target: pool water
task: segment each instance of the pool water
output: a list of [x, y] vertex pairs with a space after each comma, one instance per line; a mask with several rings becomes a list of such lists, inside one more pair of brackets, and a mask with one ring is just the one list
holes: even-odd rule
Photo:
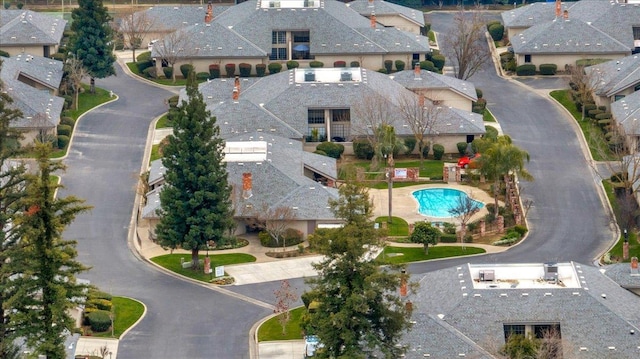
[[[419, 204], [419, 214], [430, 217], [447, 218], [454, 217], [449, 212], [450, 209], [457, 207], [460, 203], [460, 199], [468, 198], [467, 194], [460, 190], [444, 188], [431, 188], [414, 191], [412, 194]], [[472, 199], [472, 201], [478, 205], [478, 209], [484, 207], [483, 203]]]

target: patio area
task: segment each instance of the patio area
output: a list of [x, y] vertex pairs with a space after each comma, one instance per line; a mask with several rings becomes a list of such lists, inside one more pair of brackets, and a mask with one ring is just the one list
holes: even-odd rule
[[[424, 184], [413, 186], [398, 188], [394, 188], [392, 192], [392, 216], [403, 218], [410, 224], [420, 221], [439, 222], [447, 222], [459, 225], [458, 220], [454, 217], [445, 218], [424, 216], [418, 212], [419, 204], [412, 194], [415, 191], [430, 188], [447, 188], [459, 190], [465, 192], [470, 198], [484, 203], [483, 208], [471, 218], [472, 222], [484, 217], [488, 212], [486, 208], [487, 204], [494, 203], [494, 199], [484, 191], [475, 187], [465, 185], [440, 183], [438, 184]], [[374, 205], [374, 217], [384, 216], [388, 216], [388, 200], [389, 196], [388, 189], [370, 189], [369, 193]], [[505, 204], [499, 201], [500, 205]]]

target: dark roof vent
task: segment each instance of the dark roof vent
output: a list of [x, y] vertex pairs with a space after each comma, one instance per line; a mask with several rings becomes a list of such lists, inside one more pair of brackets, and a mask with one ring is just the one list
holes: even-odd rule
[[305, 72], [304, 78], [305, 82], [314, 82], [315, 80], [315, 72], [309, 71], [307, 72]]
[[544, 266], [544, 280], [550, 282], [557, 282], [558, 278], [558, 267], [556, 263], [545, 263]]
[[352, 73], [350, 72], [342, 72], [341, 74], [340, 81], [352, 81]]
[[481, 282], [494, 281], [495, 279], [495, 274], [494, 270], [480, 270], [479, 273], [479, 281]]

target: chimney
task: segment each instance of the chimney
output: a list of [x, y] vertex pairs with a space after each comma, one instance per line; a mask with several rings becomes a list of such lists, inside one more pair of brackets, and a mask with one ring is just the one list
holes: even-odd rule
[[421, 73], [420, 65], [418, 64], [417, 63], [414, 67], [414, 71], [415, 79], [420, 79]]
[[638, 268], [638, 257], [632, 257], [631, 260], [631, 275], [633, 276], [637, 276], [639, 275]]
[[561, 6], [561, 0], [556, 0], [555, 5], [555, 17], [558, 18], [561, 16], [561, 11], [562, 13]]
[[570, 19], [569, 18], [569, 14], [568, 10], [564, 10], [563, 14], [563, 18], [566, 20]]
[[205, 17], [205, 23], [210, 23], [213, 19], [213, 12], [212, 5], [211, 1], [209, 1], [207, 7], [207, 9]]
[[376, 28], [376, 15], [372, 12], [370, 19], [371, 28]]
[[404, 269], [401, 270], [400, 287], [400, 296], [402, 297], [406, 297], [407, 295], [408, 288], [407, 287], [407, 279], [406, 270]]
[[425, 97], [423, 95], [419, 95], [419, 106], [424, 107], [425, 105]]
[[240, 83], [239, 76], [235, 76], [234, 88], [233, 90], [232, 97], [234, 101], [237, 101], [239, 97], [240, 89]]
[[252, 197], [252, 174], [250, 173], [243, 173], [242, 177], [243, 197], [245, 199]]

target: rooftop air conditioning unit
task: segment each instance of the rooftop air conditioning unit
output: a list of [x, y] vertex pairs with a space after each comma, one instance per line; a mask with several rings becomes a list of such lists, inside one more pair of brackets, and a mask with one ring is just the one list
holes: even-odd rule
[[495, 271], [493, 270], [480, 270], [479, 273], [479, 278], [480, 282], [494, 281], [495, 279]]
[[546, 281], [553, 282], [557, 282], [558, 278], [558, 268], [556, 263], [545, 263], [544, 266], [544, 280]]
[[342, 72], [341, 75], [340, 80], [343, 81], [352, 81], [352, 73], [350, 72]]
[[309, 72], [305, 72], [304, 78], [305, 80], [305, 82], [311, 82], [315, 81], [315, 72], [311, 72], [311, 71]]

